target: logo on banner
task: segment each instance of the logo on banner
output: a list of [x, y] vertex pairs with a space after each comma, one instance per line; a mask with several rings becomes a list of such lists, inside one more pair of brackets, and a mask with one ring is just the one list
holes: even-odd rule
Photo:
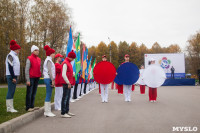
[[171, 61], [165, 57], [164, 57], [160, 60], [159, 61], [160, 66], [164, 69], [168, 69], [170, 67]]

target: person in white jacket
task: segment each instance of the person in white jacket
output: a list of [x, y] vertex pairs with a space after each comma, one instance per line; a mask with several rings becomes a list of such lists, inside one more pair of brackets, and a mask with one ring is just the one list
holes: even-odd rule
[[46, 52], [46, 56], [47, 56], [44, 62], [43, 67], [44, 82], [46, 86], [46, 92], [45, 105], [44, 116], [49, 117], [53, 117], [56, 115], [51, 112], [51, 99], [52, 91], [55, 85], [55, 66], [53, 60], [55, 56], [55, 50], [50, 48], [47, 44], [44, 48]]
[[9, 54], [7, 55], [5, 63], [6, 65], [6, 76], [8, 84], [8, 90], [6, 98], [6, 102], [7, 112], [18, 112], [18, 111], [14, 109], [13, 103], [13, 99], [15, 92], [16, 88], [17, 80], [20, 74], [20, 62], [18, 56], [18, 55], [20, 52], [21, 47], [17, 44], [15, 40], [11, 40], [10, 43], [10, 50], [11, 50]]

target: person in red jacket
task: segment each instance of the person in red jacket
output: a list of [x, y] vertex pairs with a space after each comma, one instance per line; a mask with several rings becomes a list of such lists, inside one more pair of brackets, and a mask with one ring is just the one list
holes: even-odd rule
[[73, 76], [74, 77], [73, 73], [73, 69], [71, 64], [70, 62], [74, 60], [76, 57], [76, 55], [73, 50], [72, 51], [68, 53], [68, 58], [67, 56], [62, 64], [62, 79], [61, 81], [63, 85], [63, 94], [61, 106], [61, 117], [66, 118], [71, 118], [69, 117], [74, 116], [74, 114], [69, 112], [69, 106], [71, 90], [72, 86], [76, 84], [75, 83]]
[[55, 55], [55, 67], [56, 71], [55, 84], [55, 89], [54, 104], [55, 110], [61, 110], [61, 103], [63, 92], [63, 87], [61, 82], [62, 76], [62, 67], [61, 63], [63, 55], [62, 57], [62, 55], [58, 53], [58, 54]]
[[34, 107], [34, 103], [37, 90], [39, 79], [41, 76], [41, 59], [38, 57], [39, 53], [39, 48], [37, 46], [33, 45], [31, 48], [31, 54], [32, 52], [31, 56], [28, 56], [26, 63], [25, 73], [26, 77], [26, 82], [27, 80], [26, 85], [27, 85], [26, 98], [26, 111], [33, 111], [37, 109], [39, 109], [39, 107]]

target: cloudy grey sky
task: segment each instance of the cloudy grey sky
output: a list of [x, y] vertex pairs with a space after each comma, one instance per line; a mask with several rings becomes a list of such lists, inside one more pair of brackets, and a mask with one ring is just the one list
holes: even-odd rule
[[200, 30], [200, 0], [66, 0], [66, 2], [72, 11], [72, 18], [76, 24], [75, 31], [81, 31], [82, 35], [82, 41], [86, 43], [89, 46], [95, 45], [96, 46], [102, 41], [108, 44], [109, 43], [108, 36], [112, 40], [116, 42], [117, 44], [121, 41], [127, 41], [129, 44], [134, 41], [139, 45], [143, 42], [149, 49], [153, 44], [154, 42], [158, 42], [162, 47], [167, 46], [171, 44], [179, 44], [184, 49], [190, 36]]

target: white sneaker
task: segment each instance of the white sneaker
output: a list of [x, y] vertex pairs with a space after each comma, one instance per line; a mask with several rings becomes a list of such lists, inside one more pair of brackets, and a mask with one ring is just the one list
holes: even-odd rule
[[70, 102], [73, 103], [76, 101], [72, 99], [71, 98]]
[[77, 98], [76, 101], [81, 100]]
[[71, 116], [67, 114], [65, 114], [60, 116], [63, 118], [71, 118]]
[[34, 111], [34, 108], [30, 108], [26, 111], [30, 112]]
[[74, 116], [76, 115], [70, 112], [68, 112], [68, 115], [73, 116]]
[[153, 100], [150, 100], [150, 102], [153, 102]]
[[40, 109], [40, 107], [35, 107], [32, 109], [36, 110]]
[[156, 100], [152, 101], [155, 102], [156, 102]]

